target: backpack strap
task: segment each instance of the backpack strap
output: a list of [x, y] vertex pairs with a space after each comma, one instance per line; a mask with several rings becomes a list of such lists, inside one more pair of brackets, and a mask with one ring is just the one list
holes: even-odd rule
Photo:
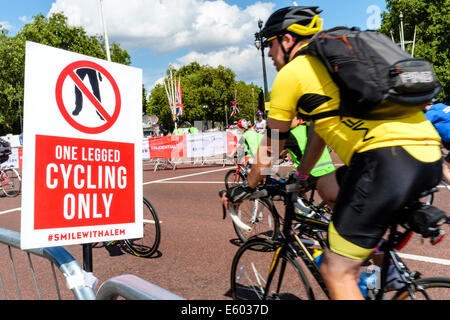
[[299, 116], [304, 120], [306, 121], [317, 120], [329, 117], [338, 116], [342, 116], [340, 110], [333, 110], [329, 111], [326, 111], [318, 114], [312, 115], [310, 115], [302, 113], [299, 112], [298, 115]]

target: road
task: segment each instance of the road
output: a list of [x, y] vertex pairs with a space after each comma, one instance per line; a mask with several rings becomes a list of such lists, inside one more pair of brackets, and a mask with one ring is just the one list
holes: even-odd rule
[[[224, 188], [223, 179], [230, 166], [179, 167], [175, 170], [167, 169], [153, 172], [153, 167], [144, 166], [143, 177], [143, 186], [144, 196], [151, 201], [156, 210], [161, 221], [162, 238], [158, 253], [150, 258], [139, 258], [119, 249], [114, 254], [103, 248], [93, 248], [93, 271], [100, 284], [107, 279], [124, 274], [133, 274], [187, 299], [204, 300], [230, 300], [230, 268], [232, 259], [237, 249], [235, 242], [236, 236], [229, 217], [222, 221], [222, 211], [217, 192]], [[450, 252], [448, 248], [449, 237], [437, 246], [430, 246], [428, 239], [423, 242], [419, 236], [415, 235], [402, 252], [410, 269], [421, 271], [426, 276], [450, 276]], [[20, 212], [21, 200], [20, 196], [15, 198], [0, 197], [0, 227], [20, 232]], [[449, 191], [442, 189], [436, 196], [434, 204], [450, 214]], [[82, 265], [82, 249], [80, 244], [66, 247]], [[26, 268], [26, 259], [22, 258], [14, 261], [18, 268]], [[42, 271], [37, 278], [46, 280], [51, 274], [47, 271]], [[33, 299], [32, 289], [27, 289], [24, 294], [26, 298]], [[14, 289], [14, 283], [10, 280], [6, 285], [9, 291]], [[0, 256], [7, 255], [6, 246], [1, 247]], [[449, 234], [450, 229], [447, 224], [444, 229]], [[49, 295], [50, 300], [55, 297]]]

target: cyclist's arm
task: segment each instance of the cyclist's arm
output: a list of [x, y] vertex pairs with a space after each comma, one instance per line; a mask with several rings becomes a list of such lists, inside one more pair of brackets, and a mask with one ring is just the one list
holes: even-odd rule
[[[264, 135], [262, 139], [257, 152], [256, 163], [252, 165], [250, 173], [248, 177], [248, 183], [249, 187], [256, 188], [261, 180], [264, 174], [268, 174], [268, 169], [270, 169], [272, 162], [272, 158], [276, 160], [279, 156], [281, 151], [283, 150], [286, 139], [279, 139], [281, 140], [271, 139], [268, 135]], [[269, 118], [267, 122], [267, 127], [273, 130], [279, 130], [279, 132], [284, 133], [289, 132], [291, 123], [291, 121], [284, 121], [276, 120]]]

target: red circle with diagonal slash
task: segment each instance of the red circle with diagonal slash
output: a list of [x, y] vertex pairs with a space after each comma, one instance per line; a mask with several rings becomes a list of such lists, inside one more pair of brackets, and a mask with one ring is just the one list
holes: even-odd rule
[[[76, 61], [64, 68], [57, 80], [55, 92], [57, 105], [64, 119], [74, 128], [84, 133], [93, 134], [101, 133], [109, 129], [116, 121], [120, 113], [121, 105], [121, 98], [119, 89], [117, 83], [108, 71], [100, 65], [90, 61]], [[88, 127], [79, 123], [72, 118], [65, 107], [62, 95], [63, 85], [67, 77], [69, 77], [74, 81], [76, 86], [78, 87], [94, 106], [106, 121], [106, 123], [97, 127]], [[115, 106], [113, 114], [110, 116], [97, 99], [83, 83], [75, 72], [76, 69], [85, 67], [97, 70], [108, 79], [113, 89], [115, 97]]]

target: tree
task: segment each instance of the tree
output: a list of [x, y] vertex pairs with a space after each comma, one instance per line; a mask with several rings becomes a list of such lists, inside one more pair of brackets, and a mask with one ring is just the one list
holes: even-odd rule
[[[231, 122], [235, 119], [248, 117], [249, 119], [253, 119], [253, 106], [257, 106], [258, 93], [261, 89], [255, 85], [248, 85], [243, 82], [236, 82], [234, 73], [231, 69], [220, 66], [216, 68], [206, 65], [201, 66], [197, 62], [193, 62], [177, 70], [172, 71], [174, 77], [181, 79], [182, 96], [184, 111], [180, 122], [187, 121], [193, 125], [194, 121], [208, 120], [225, 123], [226, 116], [230, 118], [231, 110], [231, 106], [236, 92], [240, 110], [239, 114], [229, 119]], [[159, 118], [165, 128], [173, 128], [174, 126], [167, 96], [163, 84], [157, 84], [150, 93], [147, 110], [147, 114], [156, 114]], [[254, 88], [255, 93], [253, 97], [251, 88]], [[166, 75], [170, 75], [170, 70], [168, 70]], [[226, 105], [227, 115], [225, 115], [225, 107]]]
[[7, 36], [7, 32], [3, 29], [0, 36], [0, 128], [0, 134], [11, 133], [21, 133], [22, 116], [24, 76], [24, 61], [25, 57], [24, 44], [17, 38], [12, 38]]
[[[57, 13], [47, 18], [40, 14], [34, 17], [33, 22], [25, 25], [19, 33], [13, 37], [8, 37], [6, 30], [0, 26], [0, 134], [11, 133], [21, 133], [22, 129], [21, 122], [23, 111], [24, 74], [25, 52], [25, 43], [27, 40], [74, 52], [99, 58], [106, 59], [106, 51], [103, 38], [100, 36], [88, 36], [83, 28], [68, 25], [67, 18], [62, 13]], [[111, 60], [115, 62], [130, 65], [131, 61], [130, 56], [127, 51], [120, 49], [119, 45], [113, 42], [111, 45]]]
[[[450, 101], [450, 36], [448, 31], [450, 27], [450, 0], [387, 0], [386, 3], [387, 12], [382, 13], [382, 25], [380, 31], [389, 36], [393, 32], [395, 39], [399, 39], [400, 12], [403, 14], [403, 20], [405, 36], [405, 40], [413, 40], [415, 26], [417, 26], [417, 32], [414, 56], [423, 58], [429, 60], [433, 65], [438, 78], [444, 88], [437, 98], [449, 105]], [[407, 48], [411, 53], [411, 44]]]

